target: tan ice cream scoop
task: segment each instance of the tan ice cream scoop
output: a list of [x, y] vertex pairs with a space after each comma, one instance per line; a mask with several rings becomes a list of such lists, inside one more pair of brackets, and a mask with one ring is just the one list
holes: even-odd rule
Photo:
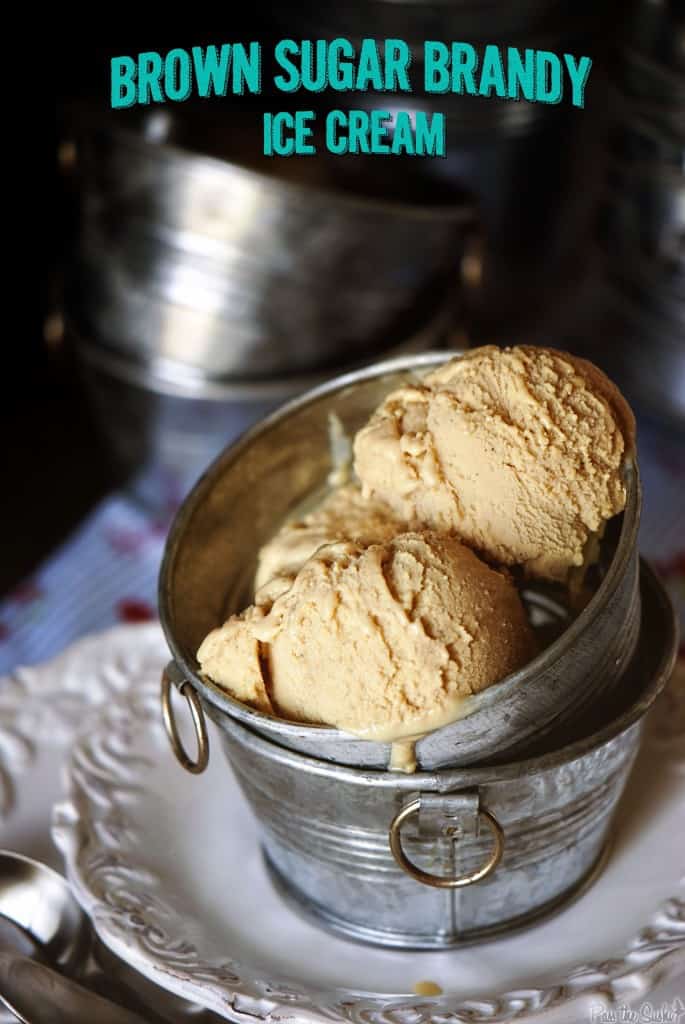
[[299, 572], [291, 586], [270, 604], [254, 606], [208, 635], [197, 653], [202, 672], [233, 696], [267, 712], [298, 721], [328, 724], [370, 739], [386, 741], [421, 735], [460, 717], [465, 698], [493, 684], [526, 663], [536, 652], [536, 642], [516, 589], [507, 576], [488, 567], [456, 539], [429, 533], [404, 533], [387, 542], [363, 548], [347, 542], [321, 547]]
[[403, 529], [387, 505], [378, 500], [365, 500], [358, 485], [348, 484], [330, 492], [318, 507], [304, 517], [286, 524], [260, 551], [255, 586], [257, 590], [276, 578], [286, 578], [286, 585], [319, 547], [341, 541], [353, 541], [363, 546], [389, 540]]
[[475, 349], [427, 375], [421, 383], [392, 392], [354, 439], [355, 468], [366, 496], [386, 502], [398, 517], [413, 526], [456, 533], [462, 540], [498, 564], [523, 566], [530, 576], [566, 581], [570, 568], [583, 565], [591, 542], [603, 530], [605, 521], [625, 508], [624, 465], [634, 451], [635, 424], [632, 412], [616, 387], [591, 363], [560, 351], [526, 346], [503, 348], [491, 346]]

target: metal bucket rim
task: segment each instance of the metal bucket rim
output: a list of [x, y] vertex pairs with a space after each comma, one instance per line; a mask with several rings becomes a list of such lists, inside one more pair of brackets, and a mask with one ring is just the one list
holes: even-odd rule
[[622, 57], [627, 60], [629, 66], [634, 70], [645, 70], [649, 73], [653, 73], [656, 77], [666, 79], [669, 83], [677, 88], [685, 88], [685, 76], [682, 70], [674, 68], [671, 64], [667, 64], [657, 58], [642, 51], [629, 43], [623, 42], [621, 49]]
[[[89, 343], [82, 328], [77, 325], [73, 317], [67, 313], [65, 318], [67, 330], [80, 356], [91, 365], [133, 385], [170, 397], [204, 399], [220, 402], [282, 399], [285, 403], [294, 393], [311, 392], [329, 379], [356, 372], [367, 364], [362, 360], [340, 367], [325, 367], [313, 372], [273, 378], [208, 377], [195, 367], [162, 357], [150, 356], [133, 357], [122, 351], [116, 351], [108, 344], [93, 345]], [[407, 358], [412, 352], [402, 353], [404, 349], [421, 345], [421, 339], [446, 329], [451, 319], [451, 304], [447, 299], [437, 313], [401, 342], [380, 352], [385, 361], [395, 358]]]
[[678, 133], [675, 122], [677, 111], [666, 109], [656, 102], [643, 100], [637, 101], [615, 89], [614, 96], [615, 104], [620, 105], [617, 111], [614, 125], [627, 136], [633, 136], [637, 134], [644, 134], [676, 147], [682, 147], [685, 133]]
[[680, 107], [677, 102], [669, 103], [664, 99], [660, 103], [660, 98], [650, 93], [642, 93], [635, 95], [631, 89], [630, 83], [612, 81], [607, 83], [608, 94], [615, 113], [619, 114], [622, 118], [632, 114], [638, 119], [646, 119], [650, 122], [674, 119], [680, 115]]
[[[179, 265], [202, 274], [206, 280], [205, 285], [220, 293], [235, 282], [226, 280], [227, 273], [245, 285], [265, 276], [278, 282], [312, 288], [312, 274], [320, 272], [320, 268], [308, 258], [286, 269], [268, 261], [261, 252], [253, 261], [254, 253], [219, 235], [207, 235], [189, 226], [174, 224], [142, 214], [126, 215], [126, 235], [113, 237], [104, 217], [97, 214], [84, 218], [80, 242], [80, 261], [106, 279], [112, 276], [126, 275], [128, 288], [139, 288], [135, 271], [131, 265], [132, 256], [141, 257], [147, 261], [145, 272], [148, 279], [162, 278]], [[466, 229], [477, 230], [476, 219], [465, 224]], [[462, 243], [470, 238], [470, 230], [464, 230]], [[441, 269], [437, 265], [431, 276], [438, 277]]]
[[[106, 134], [118, 145], [139, 152], [149, 160], [151, 155], [187, 175], [201, 169], [225, 180], [230, 188], [228, 179], [234, 176], [259, 189], [263, 195], [279, 196], [310, 208], [314, 199], [329, 208], [334, 205], [361, 213], [376, 212], [417, 221], [444, 222], [445, 218], [456, 224], [474, 222], [476, 214], [474, 203], [456, 195], [453, 203], [444, 203], [427, 206], [416, 202], [396, 200], [383, 200], [334, 187], [315, 184], [302, 184], [271, 175], [236, 161], [221, 158], [187, 149], [173, 143], [148, 141], [130, 128], [110, 123], [105, 127], [98, 125], [99, 134]], [[80, 131], [75, 131], [76, 138], [82, 137]]]
[[649, 277], [645, 275], [640, 278], [611, 276], [603, 284], [604, 293], [621, 309], [630, 313], [634, 326], [645, 332], [652, 338], [657, 337], [671, 343], [676, 348], [682, 344], [682, 318], [678, 315], [684, 301], [666, 291], [659, 292], [653, 287]]
[[[645, 182], [650, 186], [652, 192], [657, 190], [685, 194], [685, 177], [682, 171], [674, 165], [657, 158], [642, 157], [638, 159], [631, 159], [623, 157], [614, 157], [609, 160], [609, 170], [624, 174], [632, 185], [631, 179], [637, 179], [638, 183]], [[629, 204], [633, 201], [628, 197], [622, 196], [622, 201]], [[664, 189], [659, 187], [664, 184], [671, 187]], [[613, 189], [608, 189], [608, 194], [613, 196]]]
[[[245, 450], [258, 438], [299, 410], [336, 391], [340, 391], [360, 382], [400, 371], [413, 372], [438, 365], [462, 353], [448, 350], [390, 359], [335, 378], [291, 400], [256, 424], [220, 453], [201, 476], [180, 507], [171, 525], [163, 553], [158, 586], [158, 607], [162, 629], [178, 671], [195, 690], [218, 710], [248, 724], [255, 724], [275, 735], [296, 736], [303, 733], [324, 744], [350, 738], [350, 734], [331, 726], [295, 722], [263, 713], [237, 700], [202, 676], [184, 655], [174, 636], [170, 580], [176, 555], [187, 525], [193, 518], [195, 511], [212, 487], [217, 473], [235, 464]], [[628, 494], [616, 550], [604, 577], [587, 605], [556, 640], [522, 668], [470, 698], [471, 708], [470, 715], [500, 700], [532, 676], [556, 662], [584, 631], [601, 607], [610, 599], [614, 585], [620, 578], [635, 548], [639, 519], [641, 492], [637, 463], [633, 458], [627, 465]]]
[[[650, 599], [661, 615], [670, 640], [663, 648], [649, 681], [637, 699], [597, 731], [553, 751], [500, 764], [437, 768], [429, 770], [419, 770], [409, 775], [389, 770], [354, 767], [324, 760], [280, 745], [274, 740], [254, 731], [231, 716], [222, 716], [221, 729], [231, 733], [242, 746], [248, 744], [259, 753], [282, 764], [305, 767], [308, 773], [339, 779], [347, 783], [397, 789], [408, 792], [433, 790], [444, 793], [464, 784], [475, 786], [493, 782], [506, 782], [567, 764], [604, 745], [626, 732], [646, 715], [670, 678], [677, 657], [678, 621], [674, 608], [663, 585], [648, 562], [640, 558], [640, 587], [650, 593]], [[651, 639], [643, 634], [639, 643], [649, 643]]]

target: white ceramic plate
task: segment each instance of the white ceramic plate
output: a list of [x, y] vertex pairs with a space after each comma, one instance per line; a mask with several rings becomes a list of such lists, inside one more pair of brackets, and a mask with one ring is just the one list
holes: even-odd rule
[[[157, 627], [126, 627], [79, 644], [71, 653], [29, 676], [37, 694], [41, 677], [49, 686], [22, 716], [23, 725], [46, 734], [70, 725], [80, 703], [87, 720], [69, 760], [69, 799], [56, 807], [53, 834], [65, 857], [69, 879], [105, 944], [151, 980], [234, 1021], [352, 1021], [367, 1024], [443, 1024], [518, 1021], [611, 1021], [607, 1008], [648, 1003], [678, 1014], [681, 991], [685, 1010], [685, 776], [685, 680], [675, 679], [657, 708], [618, 818], [614, 851], [606, 871], [587, 895], [556, 917], [514, 937], [459, 951], [432, 953], [385, 952], [348, 943], [302, 921], [283, 905], [270, 886], [258, 850], [256, 828], [216, 742], [206, 774], [192, 778], [175, 763], [160, 724], [159, 675], [166, 653]], [[423, 979], [442, 986], [442, 997], [418, 997], [412, 987]], [[679, 976], [667, 989], [654, 986]]]
[[[0, 682], [0, 845], [61, 866], [49, 833], [50, 808], [61, 795], [64, 760], [71, 750], [89, 787], [78, 808], [60, 812], [62, 840], [74, 845], [69, 858], [74, 879], [97, 878], [92, 892], [78, 881], [79, 896], [95, 917], [101, 936], [126, 959], [164, 987], [217, 1008], [226, 1018], [254, 1022], [272, 1008], [271, 1020], [350, 1020], [402, 1024], [516, 1021], [677, 1021], [678, 998], [685, 998], [685, 916], [683, 882], [685, 831], [685, 679], [673, 684], [654, 717], [649, 740], [635, 772], [621, 816], [614, 861], [584, 900], [554, 919], [519, 936], [461, 952], [433, 954], [384, 953], [344, 942], [298, 921], [277, 899], [263, 873], [251, 820], [215, 747], [207, 775], [187, 777], [172, 759], [157, 723], [157, 684], [166, 651], [158, 626], [131, 626], [86, 639], [46, 665], [20, 671]], [[435, 980], [446, 990], [443, 999], [418, 999], [410, 990], [419, 979]], [[108, 740], [103, 736], [103, 706], [112, 723]], [[155, 839], [145, 851], [138, 844], [150, 829]], [[143, 718], [131, 722], [136, 703], [143, 708]], [[268, 983], [274, 977], [291, 979], [286, 991], [281, 983]], [[143, 761], [125, 761], [134, 750]]]

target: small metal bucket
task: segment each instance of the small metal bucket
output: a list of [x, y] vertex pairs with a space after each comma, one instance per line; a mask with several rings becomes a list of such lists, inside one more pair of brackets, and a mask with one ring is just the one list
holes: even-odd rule
[[213, 708], [209, 712], [220, 728], [222, 742], [236, 777], [260, 823], [263, 853], [278, 890], [300, 911], [347, 937], [387, 946], [430, 949], [470, 943], [524, 926], [559, 908], [589, 885], [605, 863], [612, 817], [638, 750], [646, 713], [670, 674], [676, 650], [676, 620], [665, 592], [649, 568], [641, 566], [642, 610], [641, 639], [634, 657], [611, 701], [591, 711], [559, 749], [535, 758], [495, 767], [449, 770], [405, 776], [393, 773], [346, 768], [287, 750]]
[[[212, 464], [181, 507], [169, 536], [160, 575], [159, 614], [174, 659], [165, 676], [167, 721], [171, 721], [167, 695], [172, 682], [180, 688], [201, 720], [200, 698], [206, 709], [236, 719], [282, 746], [328, 761], [355, 767], [386, 768], [390, 761], [390, 745], [356, 738], [332, 727], [298, 724], [261, 713], [237, 701], [199, 674], [196, 652], [206, 633], [250, 602], [257, 552], [301, 501], [322, 487], [333, 467], [328, 438], [329, 416], [335, 413], [350, 437], [361, 426], [386, 394], [450, 357], [444, 352], [391, 360], [338, 378], [281, 408], [231, 446]], [[509, 761], [567, 724], [620, 680], [637, 644], [640, 610], [636, 540], [641, 496], [636, 466], [627, 467], [628, 502], [625, 512], [610, 523], [602, 545], [601, 581], [587, 606], [540, 655], [522, 669], [470, 699], [468, 715], [428, 735], [415, 745], [417, 764], [422, 770]], [[564, 611], [549, 588], [529, 586], [528, 600], [535, 617], [561, 617]]]

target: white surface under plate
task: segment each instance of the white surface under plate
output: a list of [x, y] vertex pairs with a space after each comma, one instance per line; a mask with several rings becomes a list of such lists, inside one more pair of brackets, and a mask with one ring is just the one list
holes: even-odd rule
[[[49, 665], [21, 671], [0, 683], [0, 791], [2, 798], [1, 844], [54, 861], [48, 846], [47, 806], [59, 793], [59, 766], [69, 750], [70, 798], [57, 806], [54, 833], [66, 857], [69, 877], [103, 940], [120, 956], [156, 982], [235, 1021], [353, 1021], [368, 1024], [446, 1024], [533, 1020], [543, 1022], [676, 1020], [685, 1003], [685, 682], [675, 679], [656, 710], [618, 818], [614, 851], [604, 875], [584, 897], [554, 918], [514, 937], [463, 950], [434, 953], [385, 952], [348, 943], [302, 921], [283, 905], [269, 884], [258, 850], [255, 826], [216, 742], [205, 775], [192, 778], [175, 763], [160, 725], [158, 676], [167, 654], [158, 626], [132, 626], [84, 640]], [[412, 986], [427, 978], [443, 987], [443, 996], [417, 997]], [[641, 1016], [626, 1016], [628, 1005], [642, 1011]]]

